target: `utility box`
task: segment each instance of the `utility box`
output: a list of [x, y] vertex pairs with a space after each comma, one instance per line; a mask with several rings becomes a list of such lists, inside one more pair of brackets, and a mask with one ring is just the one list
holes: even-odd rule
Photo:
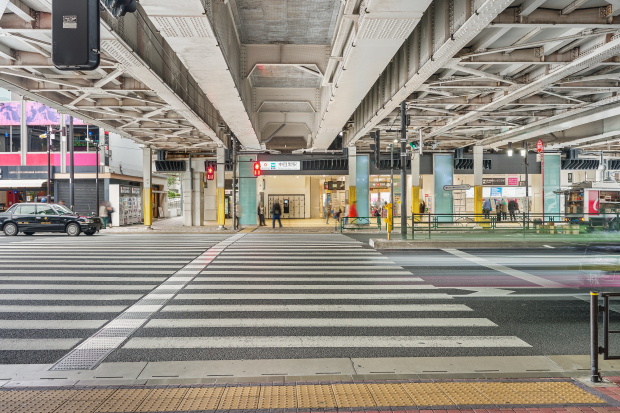
[[58, 70], [72, 70], [89, 71], [97, 69], [100, 63], [100, 17], [99, 0], [54, 0], [52, 4], [52, 62]]

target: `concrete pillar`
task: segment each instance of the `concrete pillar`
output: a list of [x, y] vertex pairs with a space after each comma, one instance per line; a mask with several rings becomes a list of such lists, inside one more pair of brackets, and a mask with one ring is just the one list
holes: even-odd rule
[[152, 224], [153, 213], [152, 209], [152, 153], [150, 147], [143, 147], [143, 195], [144, 217], [144, 226], [150, 227]]
[[[60, 118], [60, 126], [61, 130], [60, 135], [60, 153], [61, 151], [60, 160], [60, 173], [69, 173], [66, 167], [67, 143], [66, 130], [67, 132], [66, 123], [66, 115], [62, 114], [61, 113]], [[108, 199], [107, 197], [104, 199]]]
[[[412, 153], [411, 170], [412, 184], [412, 198], [411, 211], [413, 215], [418, 214], [424, 213], [424, 211], [420, 211], [420, 162], [421, 156], [418, 152], [414, 151]], [[415, 221], [419, 223], [419, 216], [415, 217]]]
[[204, 226], [204, 173], [205, 169], [204, 160], [192, 160], [192, 177], [193, 181], [192, 198], [192, 226]]
[[[357, 213], [359, 217], [370, 217], [369, 187], [369, 155], [358, 155], [356, 158], [356, 182], [355, 180], [356, 203]], [[364, 220], [360, 220], [359, 223], [369, 223], [368, 219]]]
[[26, 104], [26, 100], [21, 97], [21, 118], [20, 129], [21, 151], [21, 165], [26, 165], [28, 146], [28, 130], [27, 125]]
[[482, 221], [483, 219], [483, 173], [483, 146], [474, 146], [474, 154], [473, 152], [474, 160], [474, 213], [476, 214], [475, 221]]
[[226, 148], [222, 147], [217, 148], [217, 169], [216, 173], [217, 197], [217, 215], [218, 225], [219, 229], [225, 229], [225, 154]]
[[192, 183], [192, 179], [189, 162], [188, 161], [186, 171], [182, 174], [181, 178], [182, 192], [183, 216], [183, 226], [192, 226], [192, 195], [193, 195], [191, 187]]

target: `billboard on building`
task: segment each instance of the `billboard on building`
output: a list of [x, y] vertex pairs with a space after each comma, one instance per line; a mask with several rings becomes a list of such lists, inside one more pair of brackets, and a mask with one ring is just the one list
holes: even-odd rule
[[[28, 101], [26, 104], [26, 124], [32, 126], [39, 126], [60, 125], [60, 114], [54, 109], [37, 102]], [[21, 122], [21, 102], [4, 102], [0, 107], [0, 126], [19, 126]], [[74, 125], [85, 125], [87, 124], [78, 118], [74, 118]], [[68, 116], [67, 123], [68, 125]]]

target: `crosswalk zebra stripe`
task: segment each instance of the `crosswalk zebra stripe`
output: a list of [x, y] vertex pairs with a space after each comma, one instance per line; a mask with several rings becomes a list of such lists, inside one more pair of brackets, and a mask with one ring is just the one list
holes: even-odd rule
[[261, 285], [251, 284], [192, 284], [185, 287], [186, 290], [435, 290], [438, 288], [432, 285], [410, 284], [388, 285], [369, 284], [367, 285], [342, 284], [338, 285], [325, 285], [321, 284], [313, 285], [289, 284], [290, 285], [274, 284]]
[[[165, 260], [165, 264], [160, 264], [151, 260], [146, 261], [132, 260], [120, 260], [116, 259], [100, 260], [90, 260], [90, 259], [82, 263], [91, 266], [95, 265], [98, 267], [103, 268], [109, 266], [112, 268], [116, 268], [116, 266], [112, 267], [111, 264], [118, 264], [127, 267], [138, 268], [142, 268], [146, 265], [155, 267], [172, 268], [182, 267], [188, 260]], [[68, 263], [71, 265], [62, 265], [62, 267], [69, 267], [76, 266], [76, 259], [40, 259], [38, 257], [33, 259], [32, 258], [28, 260], [28, 265], [42, 263], [46, 265], [61, 263]], [[3, 266], [7, 266], [8, 263], [20, 263], [23, 268], [24, 264], [24, 260], [2, 260]], [[10, 265], [14, 267], [18, 265]]]
[[[97, 269], [139, 269], [154, 268], [173, 269], [182, 268], [183, 264], [168, 265], [161, 263], [155, 263], [151, 262], [149, 266], [141, 265], [134, 265], [129, 263], [112, 265], [98, 265], [88, 262], [77, 264], [60, 264], [38, 263], [33, 263], [29, 262], [27, 266], [41, 268], [89, 268], [93, 267]], [[11, 264], [5, 265], [3, 262], [2, 268], [23, 268], [25, 264]]]
[[[251, 268], [260, 269], [310, 269], [325, 266], [317, 265], [265, 265], [261, 262], [256, 262], [251, 265], [233, 265], [227, 264], [223, 265], [213, 264], [209, 265], [209, 270], [228, 269], [253, 269]], [[336, 265], [332, 266], [331, 271], [335, 269], [356, 270], [362, 270], [371, 268], [373, 270], [402, 270], [402, 267], [394, 265], [386, 265], [378, 264], [376, 265], [370, 264], [364, 265]]]
[[[304, 256], [297, 257], [267, 257], [272, 260], [261, 259], [260, 264], [271, 264], [282, 263], [283, 258], [284, 259], [290, 260], [296, 264], [321, 264], [336, 265], [340, 262], [348, 263], [348, 261], [374, 263], [383, 263], [388, 258], [384, 257], [370, 257], [366, 258], [358, 257], [347, 257], [345, 256], [338, 258], [338, 263], [333, 260], [326, 259], [306, 260], [309, 258]], [[224, 257], [222, 258], [218, 258], [216, 262], [236, 263], [239, 262], [239, 258], [230, 258]], [[247, 260], [261, 258], [266, 258], [264, 257], [247, 257]]]
[[[278, 282], [360, 282], [420, 282], [424, 281], [418, 277], [408, 276], [394, 277], [350, 277], [291, 277], [287, 276], [277, 277], [262, 277], [258, 276], [254, 277], [236, 277], [222, 276], [220, 277], [197, 277], [193, 280], [196, 282]], [[4, 279], [0, 276], [0, 280]]]
[[[254, 305], [169, 305], [163, 308], [160, 312], [445, 312], [474, 311], [466, 305], [458, 304], [417, 304], [363, 305], [336, 305], [330, 304], [316, 305], [276, 304]], [[0, 311], [2, 311], [2, 306], [0, 306]]]
[[141, 298], [142, 294], [0, 294], [0, 300], [12, 300], [35, 301], [47, 300], [70, 301], [108, 301], [131, 300], [136, 300]]
[[84, 274], [90, 272], [90, 273], [94, 272], [98, 274], [144, 274], [146, 273], [156, 275], [171, 275], [175, 273], [175, 270], [154, 270], [146, 268], [142, 271], [132, 270], [125, 270], [121, 268], [114, 270], [99, 270], [96, 268], [90, 268], [85, 265], [83, 270], [65, 270], [47, 269], [13, 270], [15, 269], [8, 270], [0, 269], [0, 273], [5, 274], [39, 274], [43, 272], [47, 274]]
[[157, 285], [108, 285], [86, 284], [0, 284], [0, 290], [151, 290], [157, 287]]
[[130, 339], [123, 347], [129, 349], [156, 349], [179, 348], [412, 348], [435, 347], [453, 348], [494, 347], [532, 347], [528, 344], [515, 336], [232, 336], [228, 337], [138, 337]]
[[51, 305], [43, 305], [39, 306], [33, 305], [0, 305], [0, 313], [116, 313], [121, 312], [127, 308], [127, 306], [77, 306], [79, 305], [71, 306], [61, 305], [57, 306]]
[[32, 351], [37, 350], [69, 350], [82, 340], [82, 338], [45, 338], [43, 339], [0, 339], [0, 350], [6, 351], [9, 350], [22, 350], [20, 351], [28, 350]]
[[[295, 271], [287, 270], [283, 271], [265, 270], [261, 270], [258, 266], [255, 271], [245, 270], [233, 270], [231, 269], [227, 271], [217, 270], [209, 270], [210, 266], [200, 273], [204, 275], [216, 275], [220, 274], [225, 275], [250, 275], [254, 274], [261, 275], [288, 275], [293, 273], [296, 275], [333, 275], [334, 273], [333, 268], [327, 268], [313, 271], [301, 270], [293, 270]], [[411, 272], [404, 270], [400, 271], [396, 270], [392, 270], [388, 271], [383, 271], [382, 274], [387, 275], [394, 275], [411, 276]], [[338, 275], [368, 275], [368, 273], [359, 271], [338, 271]]]
[[109, 321], [107, 320], [0, 320], [0, 329], [15, 329], [19, 330], [30, 329], [97, 329]]
[[154, 319], [148, 322], [145, 328], [207, 328], [230, 327], [246, 327], [250, 328], [271, 327], [279, 328], [294, 327], [496, 327], [496, 324], [485, 318], [283, 318], [252, 318], [238, 319], [224, 318], [222, 319]]
[[162, 282], [167, 279], [164, 277], [113, 277], [81, 276], [57, 276], [53, 277], [47, 276], [0, 276], [0, 281], [86, 281], [109, 282]]
[[184, 294], [182, 293], [173, 298], [176, 300], [261, 300], [267, 299], [272, 300], [327, 300], [331, 299], [338, 300], [402, 300], [431, 299], [440, 300], [453, 298], [451, 295], [443, 293], [418, 294], [414, 293], [403, 293], [363, 294], [343, 294], [339, 293], [335, 294], [245, 294], [241, 293], [237, 294]]

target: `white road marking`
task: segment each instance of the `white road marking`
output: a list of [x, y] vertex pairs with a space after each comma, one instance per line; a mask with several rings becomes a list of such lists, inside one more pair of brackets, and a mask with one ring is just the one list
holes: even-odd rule
[[157, 285], [104, 285], [82, 284], [75, 285], [69, 284], [0, 284], [0, 290], [151, 290], [157, 287]]
[[0, 329], [17, 329], [21, 330], [26, 329], [97, 329], [109, 321], [107, 320], [0, 320]]
[[82, 340], [81, 338], [65, 338], [61, 339], [57, 338], [45, 338], [43, 339], [0, 339], [0, 350], [6, 351], [17, 350], [23, 351], [24, 350], [69, 350]]
[[[457, 304], [409, 304], [403, 305], [399, 304], [381, 305], [333, 305], [329, 304], [325, 305], [280, 305], [276, 304], [268, 305], [238, 305], [169, 305], [160, 310], [163, 312], [430, 312], [434, 311], [443, 312], [474, 311], [465, 305]], [[3, 310], [0, 305], [0, 312]]]
[[437, 348], [508, 347], [532, 347], [528, 344], [515, 336], [258, 336], [231, 336], [229, 337], [159, 337], [155, 338], [140, 337], [132, 338], [122, 348], [137, 349], [195, 348], [414, 348], [433, 347]]
[[108, 274], [144, 274], [146, 273], [156, 275], [171, 275], [178, 271], [172, 270], [160, 271], [147, 268], [141, 271], [133, 270], [124, 270], [120, 267], [114, 270], [98, 270], [96, 267], [92, 268], [86, 267], [82, 270], [66, 270], [46, 269], [18, 270], [14, 269], [8, 270], [4, 270], [0, 269], [0, 273], [17, 274], [41, 274], [42, 272], [46, 274], [83, 274], [87, 273]]
[[[213, 264], [209, 265], [209, 269], [217, 270], [226, 269], [254, 269], [258, 270], [269, 269], [286, 269], [290, 270], [297, 269], [315, 269], [318, 267], [326, 267], [323, 265], [264, 265], [259, 261], [255, 261], [250, 265], [233, 265], [227, 264], [223, 265]], [[380, 265], [367, 264], [365, 265], [330, 265], [328, 269], [332, 272], [342, 269], [349, 270], [365, 270], [369, 269], [376, 270], [402, 270], [402, 266], [392, 265]]]
[[498, 271], [522, 280], [548, 288], [567, 288], [565, 285], [552, 281], [521, 271], [510, 268], [503, 265], [494, 263], [483, 258], [455, 249], [442, 249], [445, 251], [459, 257], [482, 266]]
[[235, 284], [192, 284], [185, 287], [186, 290], [275, 290], [416, 290], [420, 289], [427, 290], [434, 290], [438, 288], [432, 285], [412, 284], [388, 285], [377, 284], [359, 285], [350, 284], [334, 285], [323, 285], [325, 284], [309, 285], [291, 284], [287, 285], [277, 284], [247, 284], [243, 285]]
[[451, 295], [440, 293], [422, 294], [410, 293], [360, 294], [245, 294], [241, 293], [239, 294], [179, 294], [173, 299], [178, 300], [257, 300], [265, 299], [274, 300], [323, 300], [327, 299], [342, 300], [389, 300], [402, 299], [406, 300], [415, 299], [453, 299]]
[[167, 279], [164, 277], [128, 277], [82, 276], [0, 276], [0, 281], [86, 281], [109, 282], [124, 282], [122, 281], [131, 282], [162, 282]]
[[193, 280], [196, 282], [258, 282], [329, 282], [421, 282], [424, 280], [418, 277], [409, 277], [405, 276], [401, 277], [327, 277], [261, 277], [231, 277], [223, 276], [221, 277], [197, 277]]
[[[208, 266], [201, 274], [204, 275], [214, 275], [218, 274], [227, 275], [287, 275], [291, 274], [300, 275], [335, 275], [336, 272], [339, 275], [362, 275], [360, 274], [368, 275], [367, 273], [363, 273], [359, 271], [335, 271], [331, 268], [326, 268], [321, 270], [309, 271], [300, 271], [295, 270], [277, 271], [272, 270], [260, 271], [255, 271], [247, 270], [243, 271], [229, 270], [228, 271], [216, 270], [211, 271]], [[388, 271], [382, 271], [382, 275], [399, 275], [412, 276], [411, 272], [406, 270], [401, 271], [392, 270]], [[368, 270], [374, 270], [374, 268], [365, 268]]]
[[283, 318], [251, 318], [239, 319], [224, 318], [220, 319], [152, 319], [144, 328], [206, 328], [229, 327], [246, 327], [250, 328], [267, 327], [383, 327], [496, 327], [496, 324], [485, 318]]
[[554, 249], [555, 247], [547, 245], [542, 245], [547, 248]]
[[48, 305], [40, 306], [18, 305], [0, 305], [0, 313], [116, 313], [121, 312], [128, 306], [58, 306]]
[[15, 268], [32, 267], [37, 269], [48, 268], [91, 268], [95, 270], [102, 269], [113, 269], [117, 270], [132, 269], [142, 269], [146, 270], [151, 268], [156, 269], [158, 268], [163, 269], [179, 269], [183, 267], [183, 264], [168, 265], [151, 262], [150, 265], [117, 264], [115, 265], [96, 265], [87, 261], [85, 261], [79, 264], [50, 264], [49, 262], [43, 263], [37, 263], [29, 261], [26, 266], [24, 263], [20, 264], [2, 264], [2, 268]]
[[38, 301], [42, 300], [47, 301], [55, 300], [78, 301], [88, 301], [92, 300], [97, 301], [132, 300], [136, 300], [141, 298], [142, 294], [61, 294], [0, 294], [0, 300], [11, 300]]

